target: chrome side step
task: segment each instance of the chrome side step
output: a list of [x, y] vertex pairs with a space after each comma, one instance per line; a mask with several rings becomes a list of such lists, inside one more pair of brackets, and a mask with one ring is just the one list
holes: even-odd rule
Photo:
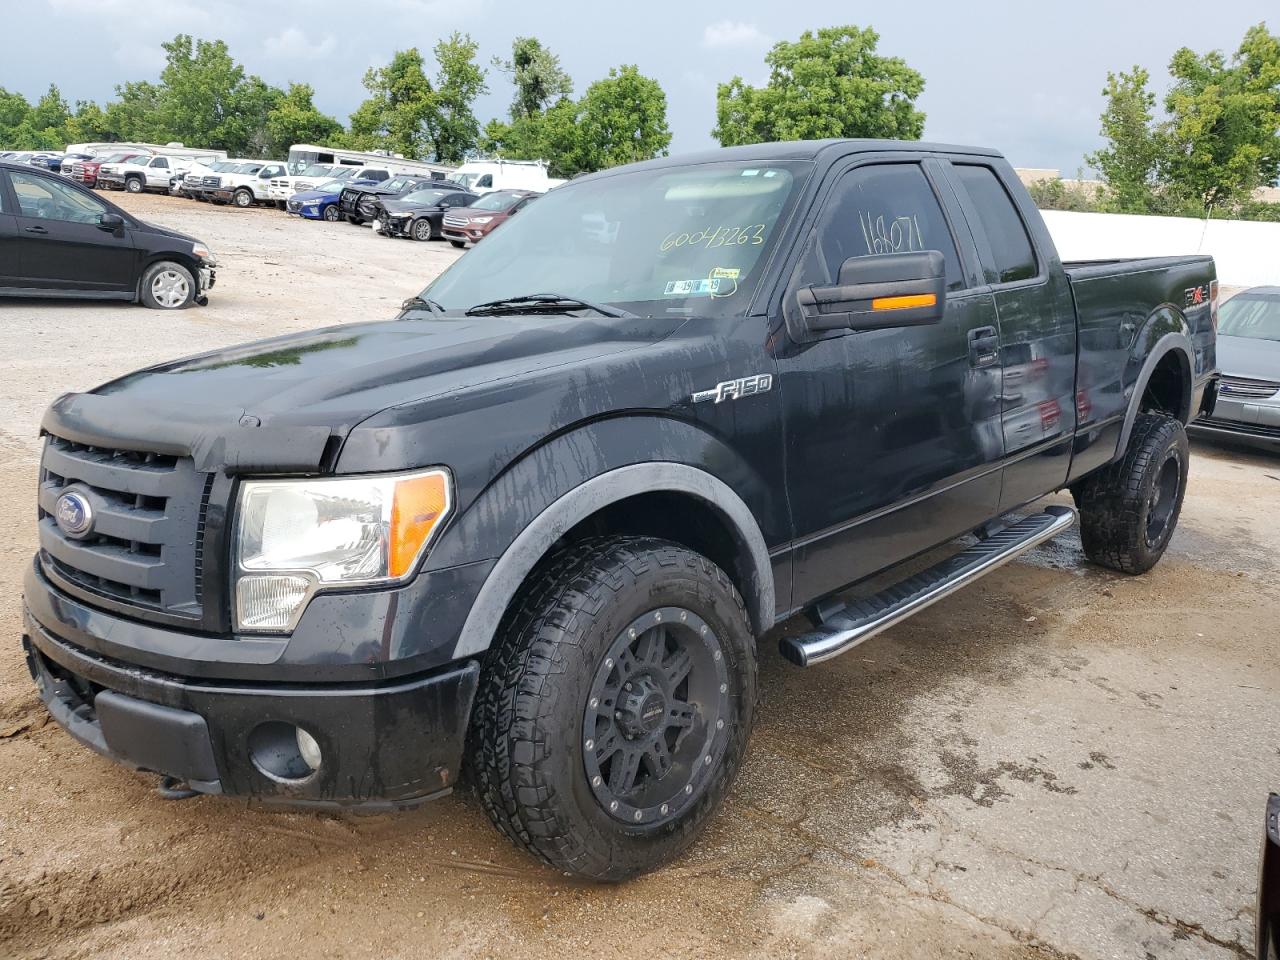
[[991, 534], [978, 543], [926, 570], [889, 587], [872, 597], [851, 602], [842, 609], [825, 614], [820, 628], [798, 636], [782, 638], [779, 650], [785, 658], [798, 666], [806, 667], [838, 656], [1008, 562], [1021, 554], [1067, 530], [1076, 522], [1076, 510], [1065, 506], [1051, 505], [1042, 512], [1028, 516]]

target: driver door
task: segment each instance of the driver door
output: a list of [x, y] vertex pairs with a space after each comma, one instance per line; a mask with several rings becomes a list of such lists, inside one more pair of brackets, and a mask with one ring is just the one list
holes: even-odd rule
[[24, 286], [57, 290], [131, 293], [135, 286], [136, 253], [128, 226], [115, 231], [105, 230], [99, 224], [100, 216], [111, 211], [100, 200], [85, 192], [51, 177], [10, 170], [9, 177], [17, 205], [18, 260]]

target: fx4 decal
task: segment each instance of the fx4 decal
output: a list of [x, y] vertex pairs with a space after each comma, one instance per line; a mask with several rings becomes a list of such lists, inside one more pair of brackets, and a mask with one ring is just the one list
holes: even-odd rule
[[721, 382], [712, 389], [692, 393], [693, 403], [713, 401], [717, 404], [727, 400], [735, 400], [766, 392], [772, 389], [772, 374], [760, 374], [752, 376]]

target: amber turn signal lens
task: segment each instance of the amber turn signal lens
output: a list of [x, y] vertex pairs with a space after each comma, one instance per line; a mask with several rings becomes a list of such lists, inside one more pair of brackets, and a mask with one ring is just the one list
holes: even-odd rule
[[403, 479], [396, 483], [391, 514], [389, 573], [391, 577], [400, 578], [411, 572], [422, 550], [440, 521], [447, 515], [450, 505], [450, 490], [448, 475], [441, 471]]
[[935, 294], [921, 294], [876, 298], [872, 300], [872, 311], [887, 310], [894, 310], [933, 306], [936, 305], [937, 299]]

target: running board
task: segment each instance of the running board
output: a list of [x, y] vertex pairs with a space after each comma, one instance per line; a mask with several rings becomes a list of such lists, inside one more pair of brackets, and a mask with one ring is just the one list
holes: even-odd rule
[[976, 544], [926, 570], [888, 587], [874, 596], [852, 602], [824, 616], [820, 629], [780, 640], [780, 653], [796, 666], [806, 667], [838, 656], [994, 570], [1027, 551], [1067, 530], [1076, 520], [1076, 511], [1070, 507], [1053, 505], [1045, 508], [1044, 512], [1025, 517], [991, 534]]

